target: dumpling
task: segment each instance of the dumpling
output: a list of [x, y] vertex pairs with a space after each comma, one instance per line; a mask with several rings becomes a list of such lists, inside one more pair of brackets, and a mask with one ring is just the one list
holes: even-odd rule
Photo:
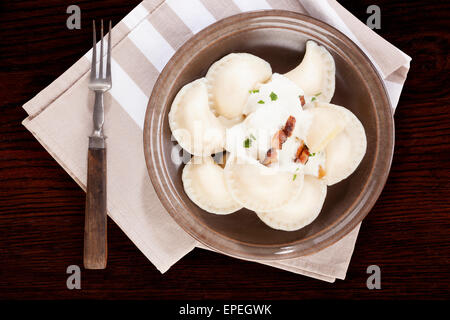
[[278, 210], [270, 212], [257, 213], [258, 217], [266, 224], [270, 227], [278, 230], [291, 231], [297, 230], [311, 223], [319, 215], [326, 197], [327, 189], [326, 183], [322, 180], [305, 174], [303, 187], [300, 193], [285, 206]]
[[211, 108], [217, 116], [222, 116], [228, 119], [236, 119], [241, 117], [249, 95], [249, 91], [255, 88], [258, 83], [264, 82], [270, 79], [272, 72], [270, 64], [259, 57], [246, 53], [231, 53], [214, 63], [209, 69], [206, 75]]
[[308, 108], [304, 112], [312, 115], [312, 122], [309, 128], [306, 138], [306, 143], [310, 152], [315, 153], [323, 150], [328, 144], [332, 140], [345, 128], [347, 119], [340, 109], [336, 109], [329, 104], [321, 104], [315, 103], [316, 107]]
[[299, 193], [302, 189], [304, 176], [302, 167], [294, 174], [284, 171], [280, 171], [269, 168], [256, 161], [252, 162], [248, 161], [244, 161], [231, 155], [232, 160], [228, 161], [225, 167], [225, 180], [232, 197], [243, 206], [251, 210], [258, 212], [263, 212], [276, 210], [285, 205]]
[[310, 40], [306, 44], [306, 53], [301, 63], [297, 67], [285, 74], [285, 76], [297, 84], [301, 88], [302, 88], [307, 96], [315, 96], [318, 101], [330, 102], [333, 96], [335, 88], [335, 65], [334, 60], [330, 53], [324, 47], [319, 45], [315, 42]]
[[241, 115], [243, 116], [239, 116], [232, 119], [224, 118], [226, 117], [222, 116], [217, 117], [221, 123], [225, 128], [226, 129], [232, 128], [234, 126], [244, 121], [245, 119], [245, 115]]
[[211, 154], [222, 151], [225, 144], [225, 129], [222, 124], [209, 108], [208, 97], [208, 93], [205, 79], [201, 78], [186, 85], [180, 90], [173, 101], [169, 115], [169, 124], [173, 135], [181, 146], [190, 153], [198, 156]]
[[224, 215], [225, 214], [229, 214], [242, 208], [242, 206], [232, 198], [230, 193], [227, 188], [224, 178], [224, 170], [220, 165], [216, 164], [211, 156], [205, 157], [193, 157], [185, 166], [182, 173], [182, 179], [185, 191], [189, 198], [197, 205], [204, 210], [211, 213]]
[[332, 108], [341, 112], [346, 122], [344, 129], [333, 139], [328, 143], [325, 149], [326, 159], [325, 169], [326, 173], [324, 177], [328, 185], [332, 185], [346, 178], [355, 171], [366, 153], [367, 143], [364, 127], [355, 115], [349, 110], [343, 107], [325, 103], [319, 103], [318, 107]]

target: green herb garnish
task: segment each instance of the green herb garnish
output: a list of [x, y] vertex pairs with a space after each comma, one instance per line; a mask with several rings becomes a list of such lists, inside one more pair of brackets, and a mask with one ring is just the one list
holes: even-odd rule
[[314, 157], [316, 153], [313, 153], [308, 156], [310, 157]]
[[258, 93], [259, 91], [259, 89], [254, 89], [256, 90], [249, 90], [249, 93]]
[[[293, 176], [293, 180], [294, 182], [297, 177], [297, 174], [294, 174]], [[298, 172], [299, 168], [298, 166], [295, 171], [296, 172]]]
[[314, 96], [318, 97], [319, 96], [323, 93], [320, 92], [314, 95]]
[[247, 139], [245, 139], [243, 144], [244, 148], [250, 148], [251, 146], [251, 141], [248, 137]]
[[250, 138], [253, 138], [251, 139], [256, 140], [256, 137], [252, 134], [250, 134]]
[[273, 92], [271, 92], [270, 97], [272, 101], [273, 101], [277, 100], [278, 96]]
[[266, 103], [262, 100], [259, 100], [258, 103], [259, 104], [263, 104]]
[[316, 100], [316, 97], [312, 97], [311, 99], [311, 103], [312, 102]]

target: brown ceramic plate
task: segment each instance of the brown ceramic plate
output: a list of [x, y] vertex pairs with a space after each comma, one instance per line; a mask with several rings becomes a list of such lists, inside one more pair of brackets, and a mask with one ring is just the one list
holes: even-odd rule
[[[379, 196], [387, 179], [393, 154], [394, 130], [391, 108], [384, 86], [376, 70], [361, 50], [349, 39], [331, 26], [307, 16], [287, 11], [271, 10], [239, 14], [217, 22], [195, 35], [178, 50], [161, 73], [154, 87], [146, 113], [144, 131], [144, 149], [147, 167], [154, 187], [162, 203], [168, 212], [181, 227], [199, 241], [209, 247], [229, 255], [249, 259], [285, 259], [310, 254], [329, 246], [350, 232], [367, 215]], [[297, 231], [289, 232], [275, 230], [268, 227], [251, 211], [244, 209], [230, 215], [221, 216], [208, 213], [196, 206], [184, 192], [181, 176], [183, 164], [176, 164], [170, 159], [177, 142], [172, 141], [168, 121], [168, 115], [173, 99], [182, 86], [205, 75], [210, 65], [230, 52], [246, 52], [259, 56], [270, 63], [274, 72], [284, 73], [296, 66], [301, 60], [305, 50], [305, 43], [309, 38], [325, 46], [334, 57], [336, 65], [336, 88], [332, 103], [345, 106], [359, 118], [365, 129], [367, 137], [367, 152], [357, 170], [347, 179], [329, 188], [325, 203], [319, 216], [313, 223]]]

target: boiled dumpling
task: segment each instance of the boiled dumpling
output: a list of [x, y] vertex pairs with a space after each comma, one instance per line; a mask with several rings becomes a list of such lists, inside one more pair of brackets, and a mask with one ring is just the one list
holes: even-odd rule
[[208, 97], [208, 93], [205, 79], [201, 78], [186, 85], [179, 91], [174, 100], [169, 115], [169, 124], [172, 132], [175, 138], [182, 147], [190, 153], [198, 156], [211, 154], [222, 151], [225, 143], [225, 128], [209, 108]]
[[272, 72], [270, 64], [259, 57], [246, 53], [231, 53], [214, 63], [209, 69], [206, 76], [208, 87], [211, 108], [214, 110], [217, 116], [222, 116], [228, 119], [238, 119], [242, 116], [244, 108], [251, 90], [259, 83], [265, 82], [270, 79]]
[[316, 107], [308, 108], [304, 112], [312, 115], [312, 122], [307, 133], [306, 142], [310, 152], [315, 153], [323, 150], [328, 144], [332, 140], [344, 129], [347, 119], [339, 109], [334, 108], [327, 104], [321, 105], [320, 106], [316, 103]]
[[334, 93], [335, 87], [335, 65], [334, 60], [330, 53], [322, 46], [313, 41], [307, 41], [306, 46], [306, 53], [301, 63], [297, 67], [285, 74], [286, 77], [290, 79], [303, 89], [306, 95], [311, 96], [315, 96], [318, 101], [330, 102]]
[[343, 107], [325, 103], [319, 103], [318, 107], [332, 108], [341, 112], [346, 122], [344, 129], [333, 139], [328, 143], [325, 149], [326, 159], [325, 171], [326, 171], [325, 179], [328, 185], [332, 185], [346, 178], [355, 171], [364, 156], [366, 151], [367, 143], [364, 127], [355, 115], [349, 110]]
[[215, 163], [211, 156], [206, 157], [193, 157], [186, 165], [183, 170], [182, 177], [185, 192], [194, 203], [204, 210], [216, 214], [228, 214], [236, 211], [242, 208], [242, 206], [232, 198], [225, 183], [224, 176], [224, 170], [222, 167]]
[[287, 231], [292, 231], [297, 230], [311, 223], [319, 215], [326, 197], [327, 189], [326, 183], [322, 180], [305, 174], [303, 187], [300, 193], [285, 206], [278, 210], [271, 212], [257, 213], [258, 217], [271, 228]]
[[290, 172], [278, 171], [263, 165], [257, 161], [251, 162], [242, 160], [231, 155], [232, 160], [228, 161], [225, 167], [225, 180], [232, 197], [243, 206], [251, 210], [258, 212], [263, 212], [276, 210], [285, 205], [300, 192], [303, 185], [304, 174], [301, 168], [294, 175]]

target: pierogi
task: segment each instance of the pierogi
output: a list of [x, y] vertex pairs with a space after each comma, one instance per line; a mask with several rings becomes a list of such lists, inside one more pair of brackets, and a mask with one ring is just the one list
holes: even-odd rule
[[[259, 57], [246, 53], [231, 53], [212, 64], [204, 77], [187, 84], [176, 95], [169, 113], [169, 122], [174, 138], [185, 150], [194, 155], [183, 169], [182, 180], [186, 194], [197, 206], [210, 213], [224, 215], [246, 208], [253, 211], [269, 227], [285, 231], [293, 231], [305, 227], [317, 218], [325, 201], [328, 185], [333, 185], [346, 178], [354, 172], [364, 157], [367, 145], [364, 127], [355, 115], [348, 109], [330, 103], [335, 89], [335, 64], [332, 56], [326, 48], [313, 41], [307, 41], [305, 54], [298, 66], [285, 74], [273, 73], [270, 64]], [[226, 159], [225, 163], [219, 165], [213, 158]], [[224, 156], [212, 158], [213, 154]]]
[[217, 214], [228, 214], [236, 211], [242, 208], [242, 206], [232, 198], [224, 179], [224, 169], [214, 162], [213, 158], [211, 156], [203, 157], [194, 157], [183, 168], [182, 179], [185, 191], [191, 200], [206, 211]]

